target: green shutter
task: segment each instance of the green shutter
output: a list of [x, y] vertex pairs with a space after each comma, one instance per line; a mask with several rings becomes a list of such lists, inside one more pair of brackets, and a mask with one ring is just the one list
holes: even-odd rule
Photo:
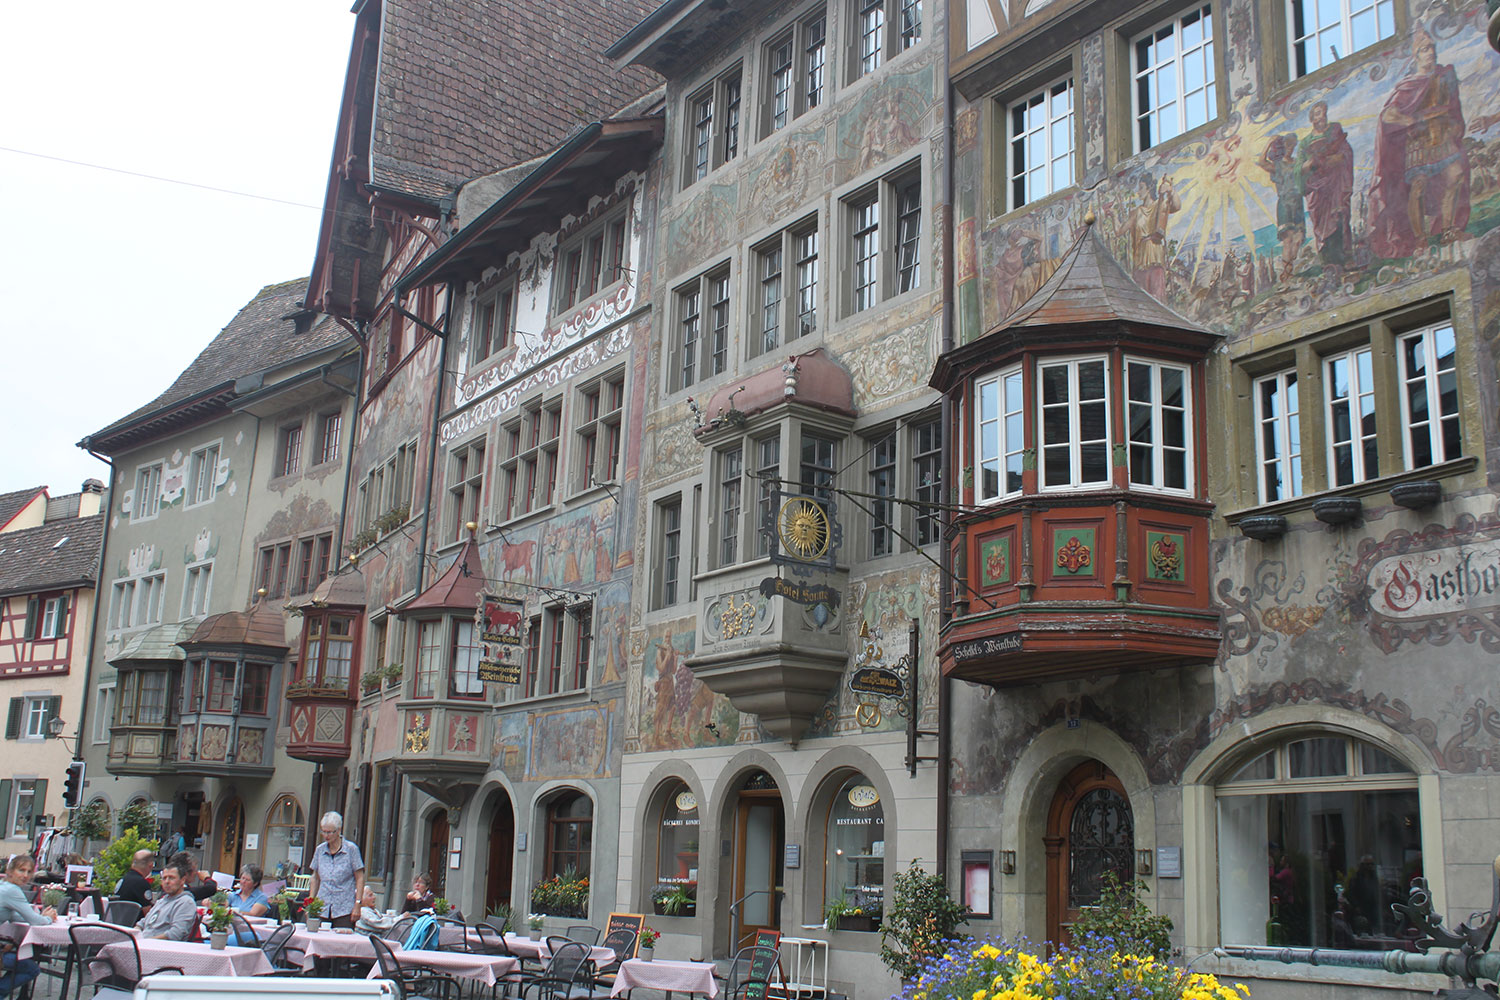
[[43, 731], [44, 735], [49, 732], [48, 725], [52, 719], [60, 716], [62, 700], [61, 696], [52, 696], [48, 698], [47, 713], [43, 723]]
[[31, 819], [31, 835], [34, 840], [36, 830], [42, 818], [47, 812], [46, 798], [48, 779], [37, 779], [35, 783], [35, 793], [33, 799], [33, 813]]
[[19, 739], [24, 706], [24, 699], [17, 697], [10, 698], [5, 739], [14, 740]]
[[40, 609], [39, 599], [33, 596], [27, 599], [27, 608], [23, 636], [24, 641], [36, 638], [36, 634]]
[[69, 601], [68, 594], [63, 594], [58, 599], [58, 609], [54, 624], [53, 638], [60, 638], [66, 634], [67, 630], [66, 624]]
[[11, 830], [10, 821], [10, 812], [12, 797], [12, 781], [8, 779], [0, 780], [0, 835], [8, 836]]

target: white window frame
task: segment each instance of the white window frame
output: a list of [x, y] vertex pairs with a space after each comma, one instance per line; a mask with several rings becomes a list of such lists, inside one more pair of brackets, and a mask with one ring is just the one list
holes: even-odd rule
[[113, 581], [107, 629], [112, 632], [120, 632], [160, 623], [162, 619], [167, 572], [160, 570]]
[[52, 695], [43, 693], [24, 695], [23, 718], [19, 739], [27, 741], [44, 741], [47, 737], [47, 725], [50, 715], [49, 710]]
[[848, 10], [851, 35], [849, 45], [848, 78], [851, 83], [872, 74], [897, 56], [921, 43], [929, 26], [925, 19], [922, 0], [852, 0]]
[[[1305, 484], [1303, 473], [1300, 419], [1302, 399], [1301, 386], [1295, 368], [1288, 368], [1253, 380], [1257, 481], [1257, 495], [1261, 504], [1277, 502], [1303, 495]], [[1274, 466], [1285, 496], [1270, 496], [1266, 480], [1267, 469]], [[1267, 414], [1263, 391], [1267, 385], [1275, 390], [1278, 412]], [[1267, 455], [1265, 440], [1268, 426], [1275, 442], [1276, 455]]]
[[[1394, 0], [1340, 0], [1340, 13], [1337, 27], [1340, 44], [1336, 56], [1322, 51], [1319, 44], [1311, 50], [1317, 54], [1316, 66], [1309, 64], [1299, 70], [1298, 55], [1299, 44], [1321, 33], [1333, 33], [1334, 25], [1320, 25], [1312, 32], [1299, 37], [1296, 33], [1298, 7], [1305, 7], [1316, 11], [1318, 0], [1288, 0], [1285, 11], [1289, 74], [1293, 80], [1307, 75], [1363, 49], [1394, 36], [1396, 29]], [[1354, 19], [1372, 15], [1375, 19], [1377, 38], [1358, 49], [1354, 47], [1352, 31]], [[1382, 13], [1387, 21], [1381, 25]]]
[[[1404, 465], [1407, 470], [1444, 463], [1461, 457], [1463, 446], [1461, 407], [1458, 403], [1458, 379], [1457, 336], [1452, 321], [1447, 319], [1396, 336], [1399, 373], [1398, 394], [1400, 398], [1403, 431], [1402, 438]], [[1411, 408], [1411, 392], [1417, 388], [1425, 395], [1427, 403], [1426, 431], [1430, 450], [1431, 461], [1418, 466], [1413, 447], [1414, 437], [1419, 432]], [[1438, 333], [1445, 330], [1453, 344], [1451, 369], [1439, 370], [1434, 342]], [[1406, 343], [1420, 339], [1424, 371], [1414, 376], [1408, 370]], [[1445, 375], [1453, 381], [1455, 408], [1451, 413], [1442, 413], [1442, 380]], [[1443, 426], [1450, 421], [1457, 426], [1459, 452], [1448, 455], [1444, 442]]]
[[[517, 281], [511, 277], [476, 295], [471, 312], [468, 351], [470, 367], [476, 367], [513, 346], [517, 311]], [[486, 324], [486, 311], [489, 307], [494, 310], [491, 320], [491, 329], [485, 331], [481, 342], [481, 328]], [[563, 258], [560, 252], [556, 258], [559, 269]]]
[[63, 597], [59, 596], [44, 599], [42, 616], [37, 635], [37, 639], [60, 639], [64, 634], [66, 618], [66, 609]]
[[[563, 315], [613, 291], [625, 280], [629, 259], [630, 237], [629, 214], [625, 206], [621, 206], [590, 223], [580, 231], [566, 236], [556, 255], [552, 296], [554, 316]], [[515, 316], [516, 282], [512, 279], [496, 295], [497, 304], [507, 291], [512, 295], [511, 322]], [[590, 276], [596, 246], [598, 250], [598, 273]], [[572, 265], [576, 254], [577, 268]], [[506, 336], [514, 336], [511, 328]], [[499, 350], [491, 347], [492, 354]]]
[[[764, 47], [765, 89], [762, 100], [762, 137], [786, 127], [803, 114], [827, 104], [829, 98], [828, 19], [826, 7], [820, 7], [801, 16]], [[778, 62], [779, 53], [786, 50], [790, 53], [785, 62]], [[785, 104], [778, 109], [778, 97]]]
[[[202, 445], [191, 452], [188, 463], [184, 507], [189, 508], [211, 504], [216, 497], [218, 490], [216, 483], [218, 466], [222, 458], [222, 439]], [[203, 481], [206, 470], [207, 482]], [[205, 487], [208, 495], [204, 498]]]
[[[1007, 211], [1019, 209], [1077, 184], [1076, 167], [1077, 136], [1076, 107], [1077, 95], [1072, 72], [1008, 103], [1005, 107], [1005, 174]], [[1041, 187], [1035, 186], [1032, 177], [1037, 168], [1026, 167], [1018, 171], [1015, 162], [1018, 138], [1023, 153], [1038, 136], [1042, 148]], [[1034, 128], [1030, 122], [1019, 137], [1016, 132], [1016, 111], [1028, 116], [1033, 105], [1042, 108], [1042, 123]], [[1053, 125], [1065, 122], [1068, 141], [1066, 150], [1054, 150], [1052, 139]], [[1067, 110], [1055, 116], [1051, 105], [1060, 92], [1066, 96]], [[1058, 183], [1053, 174], [1058, 164], [1067, 164], [1066, 183]], [[1023, 188], [1018, 197], [1017, 188], [1018, 180]]]
[[276, 444], [274, 478], [295, 476], [303, 469], [305, 454], [305, 432], [303, 420], [282, 425], [278, 430]]
[[[1366, 343], [1347, 350], [1322, 356], [1319, 360], [1321, 366], [1323, 405], [1327, 446], [1326, 455], [1327, 485], [1329, 489], [1336, 489], [1361, 483], [1378, 476], [1379, 438], [1378, 428], [1381, 422], [1377, 389], [1379, 379], [1374, 370], [1374, 346]], [[1349, 367], [1349, 394], [1336, 400], [1333, 396], [1332, 366], [1341, 360]], [[1350, 440], [1342, 442], [1334, 439], [1334, 410], [1336, 405], [1347, 405], [1349, 409]], [[1336, 451], [1341, 445], [1350, 447], [1352, 478], [1347, 484], [1334, 481], [1337, 473]], [[1375, 428], [1368, 434], [1363, 434], [1359, 418], [1360, 404], [1367, 397], [1374, 417]], [[1377, 469], [1366, 469], [1364, 441], [1375, 441]], [[1359, 361], [1361, 356], [1369, 357], [1369, 385], [1363, 384]]]
[[[1130, 41], [1132, 122], [1132, 132], [1135, 152], [1140, 152], [1171, 140], [1218, 117], [1216, 68], [1212, 4], [1202, 4], [1172, 16], [1135, 35]], [[1142, 82], [1170, 74], [1174, 94], [1165, 104], [1147, 108], [1142, 107]], [[1168, 36], [1173, 40], [1172, 55], [1149, 66], [1141, 66], [1141, 45], [1148, 40], [1156, 46]], [[1202, 60], [1204, 70], [1201, 85], [1190, 90], [1185, 66], [1190, 58]], [[1184, 22], [1193, 17], [1203, 28], [1197, 43], [1185, 50], [1183, 46]], [[1156, 128], [1149, 143], [1142, 134], [1142, 126], [1153, 120], [1166, 123], [1162, 108], [1171, 104], [1170, 128]], [[1202, 121], [1193, 122], [1188, 114], [1191, 99], [1202, 103], [1204, 116]]]
[[[1005, 489], [1008, 464], [1013, 455], [1021, 466], [1024, 479], [1024, 457], [1026, 449], [1025, 419], [1027, 400], [1023, 367], [1017, 365], [999, 371], [976, 382], [974, 416], [974, 458], [976, 498], [979, 504], [994, 503], [1020, 495], [1024, 487], [1019, 482], [1014, 490]], [[995, 389], [995, 413], [993, 421], [985, 419], [984, 393], [989, 386]], [[986, 466], [993, 464], [997, 470], [997, 489], [992, 493], [986, 487], [984, 476]], [[995, 424], [996, 453], [987, 453], [984, 437], [986, 425]], [[1019, 418], [1021, 426], [1013, 439], [1008, 433], [1010, 417]], [[1012, 382], [1016, 390], [1016, 407], [1008, 408], [1007, 389]]]
[[730, 346], [733, 342], [734, 302], [733, 275], [729, 264], [725, 261], [674, 289], [672, 322], [669, 348], [667, 352], [669, 392], [680, 391], [724, 373], [730, 366]]
[[159, 514], [161, 506], [161, 485], [164, 468], [164, 462], [159, 461], [138, 466], [136, 473], [136, 485], [131, 517], [131, 523], [143, 522], [156, 518]]
[[[1194, 372], [1190, 366], [1146, 357], [1126, 356], [1123, 360], [1123, 377], [1127, 481], [1132, 489], [1148, 492], [1185, 496], [1194, 495], [1195, 491], [1193, 379]], [[1145, 404], [1130, 398], [1130, 365], [1144, 365], [1151, 371], [1152, 397], [1150, 401], [1152, 440], [1149, 445], [1151, 454], [1153, 483], [1137, 482], [1134, 478], [1131, 449], [1139, 446], [1130, 440], [1131, 408]], [[1184, 487], [1171, 487], [1164, 484], [1167, 453], [1178, 448], [1169, 448], [1165, 442], [1163, 418], [1169, 407], [1163, 402], [1162, 385], [1162, 372], [1169, 369], [1182, 375], [1183, 405], [1181, 409], [1183, 425], [1183, 443], [1180, 449], [1183, 455]]]
[[[37, 811], [35, 801], [37, 778], [16, 778], [13, 782], [12, 796], [7, 815], [10, 817], [5, 839], [13, 840], [20, 839], [29, 839], [32, 833], [32, 821]], [[30, 802], [30, 807], [23, 812], [21, 806], [23, 798]]]
[[482, 528], [486, 510], [484, 503], [484, 489], [488, 465], [487, 436], [482, 434], [470, 440], [450, 448], [447, 457], [448, 483], [445, 497], [446, 515], [449, 519], [447, 543], [464, 541], [467, 522], [473, 520]]
[[[923, 241], [930, 238], [925, 220], [929, 210], [919, 162], [904, 164], [872, 183], [865, 184], [841, 199], [846, 230], [842, 243], [849, 257], [848, 278], [843, 287], [845, 315], [851, 315], [876, 307], [887, 300], [924, 288]], [[907, 197], [914, 190], [917, 199], [912, 208]], [[862, 297], [862, 289], [869, 289], [867, 296]]]
[[817, 333], [820, 310], [819, 256], [821, 237], [816, 214], [797, 222], [752, 248], [752, 278], [756, 286], [751, 305], [751, 336], [747, 337], [748, 357], [776, 352], [793, 341]]
[[[574, 471], [574, 494], [580, 493], [601, 484], [617, 482], [624, 453], [623, 418], [625, 411], [625, 370], [621, 368], [604, 374], [582, 385], [575, 396], [574, 432], [577, 461]], [[609, 455], [611, 437], [613, 441], [613, 462]], [[590, 400], [595, 410], [589, 415]]]
[[185, 620], [208, 614], [211, 598], [213, 559], [187, 565], [184, 569], [184, 580], [180, 619]]
[[95, 689], [95, 709], [93, 719], [92, 743], [96, 745], [109, 743], [111, 727], [114, 719], [117, 684], [113, 682], [101, 684]]
[[[519, 405], [520, 415], [503, 426], [501, 432], [498, 490], [494, 491], [494, 507], [501, 523], [518, 519], [549, 508], [558, 502], [559, 479], [567, 472], [560, 467], [563, 430], [562, 401], [560, 395], [549, 398], [534, 397]], [[531, 479], [529, 490], [526, 480]]]
[[338, 460], [343, 451], [341, 438], [343, 415], [341, 407], [319, 413], [315, 424], [317, 437], [315, 442], [316, 452], [316, 461], [308, 464], [313, 465], [330, 464]]
[[[1083, 356], [1038, 359], [1035, 369], [1035, 406], [1038, 491], [1044, 493], [1089, 491], [1109, 488], [1113, 482], [1114, 411], [1113, 406], [1112, 367], [1108, 355], [1087, 355]], [[1042, 372], [1045, 368], [1066, 365], [1069, 371], [1069, 398], [1067, 404], [1069, 419], [1069, 440], [1070, 474], [1068, 483], [1047, 483], [1046, 474], [1045, 410]], [[1102, 403], [1105, 409], [1104, 433], [1105, 477], [1101, 481], [1082, 481], [1082, 447], [1085, 443], [1097, 444], [1096, 438], [1084, 443], [1080, 438], [1079, 365], [1098, 362], [1102, 364], [1104, 392]]]
[[746, 555], [745, 538], [745, 480], [744, 441], [736, 441], [732, 446], [721, 449], [714, 454], [715, 484], [713, 509], [715, 525], [713, 552], [708, 564], [718, 567], [732, 566], [742, 561]]
[[689, 187], [737, 157], [746, 142], [743, 88], [745, 77], [743, 64], [737, 63], [718, 74], [687, 97], [684, 104], [685, 144], [683, 187]]
[[[655, 610], [673, 607], [690, 600], [692, 567], [687, 505], [689, 498], [688, 494], [678, 492], [657, 498], [652, 505], [653, 536], [653, 553], [651, 607]], [[669, 566], [675, 567], [675, 573], [668, 573]], [[675, 522], [672, 514], [675, 509]]]

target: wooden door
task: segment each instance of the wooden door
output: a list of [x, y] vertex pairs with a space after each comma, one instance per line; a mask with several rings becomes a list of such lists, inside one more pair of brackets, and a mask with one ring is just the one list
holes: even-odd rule
[[234, 796], [224, 807], [221, 814], [219, 848], [214, 864], [214, 870], [237, 876], [240, 869], [241, 847], [243, 839], [244, 813], [243, 804], [240, 798]]
[[446, 877], [449, 839], [449, 824], [446, 810], [440, 810], [433, 815], [430, 825], [430, 833], [427, 864], [429, 887], [435, 896], [445, 896]]
[[510, 799], [502, 793], [497, 793], [489, 837], [486, 894], [486, 913], [492, 913], [500, 905], [511, 906], [514, 851], [514, 815]]
[[1090, 761], [1075, 768], [1062, 780], [1052, 802], [1044, 840], [1047, 862], [1047, 940], [1060, 946], [1069, 943], [1070, 929], [1084, 907], [1097, 905], [1106, 872], [1113, 872], [1123, 883], [1134, 879], [1133, 815], [1121, 781], [1102, 762]]
[[739, 902], [738, 936], [734, 944], [734, 950], [753, 944], [761, 929], [780, 930], [780, 901], [785, 842], [784, 806], [777, 790], [741, 791], [736, 814], [734, 899]]

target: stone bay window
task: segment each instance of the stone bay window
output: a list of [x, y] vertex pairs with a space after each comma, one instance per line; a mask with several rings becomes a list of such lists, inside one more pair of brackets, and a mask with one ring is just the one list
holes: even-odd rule
[[993, 331], [940, 357], [932, 383], [954, 401], [954, 466], [965, 471], [962, 501], [965, 512], [954, 517], [955, 614], [940, 644], [943, 671], [966, 680], [1002, 685], [1213, 658], [1218, 648], [1217, 614], [1210, 601], [1207, 546], [1211, 506], [1205, 499], [1204, 427], [1205, 357], [1218, 338], [1156, 302], [1130, 279], [1097, 238], [1090, 218], [1045, 285]]
[[703, 422], [694, 433], [705, 449], [709, 515], [695, 540], [703, 570], [693, 578], [698, 620], [698, 647], [686, 665], [712, 690], [728, 697], [738, 710], [756, 714], [767, 731], [794, 744], [837, 684], [848, 662], [841, 614], [833, 601], [795, 600], [786, 595], [841, 592], [847, 589], [849, 553], [844, 553], [839, 477], [857, 440], [850, 436], [854, 417], [851, 376], [819, 348], [789, 359], [718, 390], [701, 411]]
[[175, 768], [176, 773], [228, 777], [237, 775], [264, 776], [271, 775], [276, 704], [274, 679], [289, 648], [284, 636], [283, 618], [279, 610], [260, 604], [251, 613], [233, 612], [207, 617], [188, 638], [179, 643], [185, 654]]

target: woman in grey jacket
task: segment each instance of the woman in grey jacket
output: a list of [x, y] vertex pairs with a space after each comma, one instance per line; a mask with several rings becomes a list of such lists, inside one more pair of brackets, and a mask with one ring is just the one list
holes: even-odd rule
[[[4, 879], [0, 883], [0, 923], [11, 922], [39, 925], [50, 924], [56, 917], [56, 910], [50, 907], [38, 913], [27, 899], [22, 887], [30, 883], [34, 872], [34, 862], [28, 854], [18, 854], [11, 858], [6, 867]], [[36, 978], [40, 971], [38, 963], [30, 959], [18, 960], [13, 950], [0, 955], [0, 966], [4, 967], [0, 975], [0, 996], [20, 995], [21, 988]]]

